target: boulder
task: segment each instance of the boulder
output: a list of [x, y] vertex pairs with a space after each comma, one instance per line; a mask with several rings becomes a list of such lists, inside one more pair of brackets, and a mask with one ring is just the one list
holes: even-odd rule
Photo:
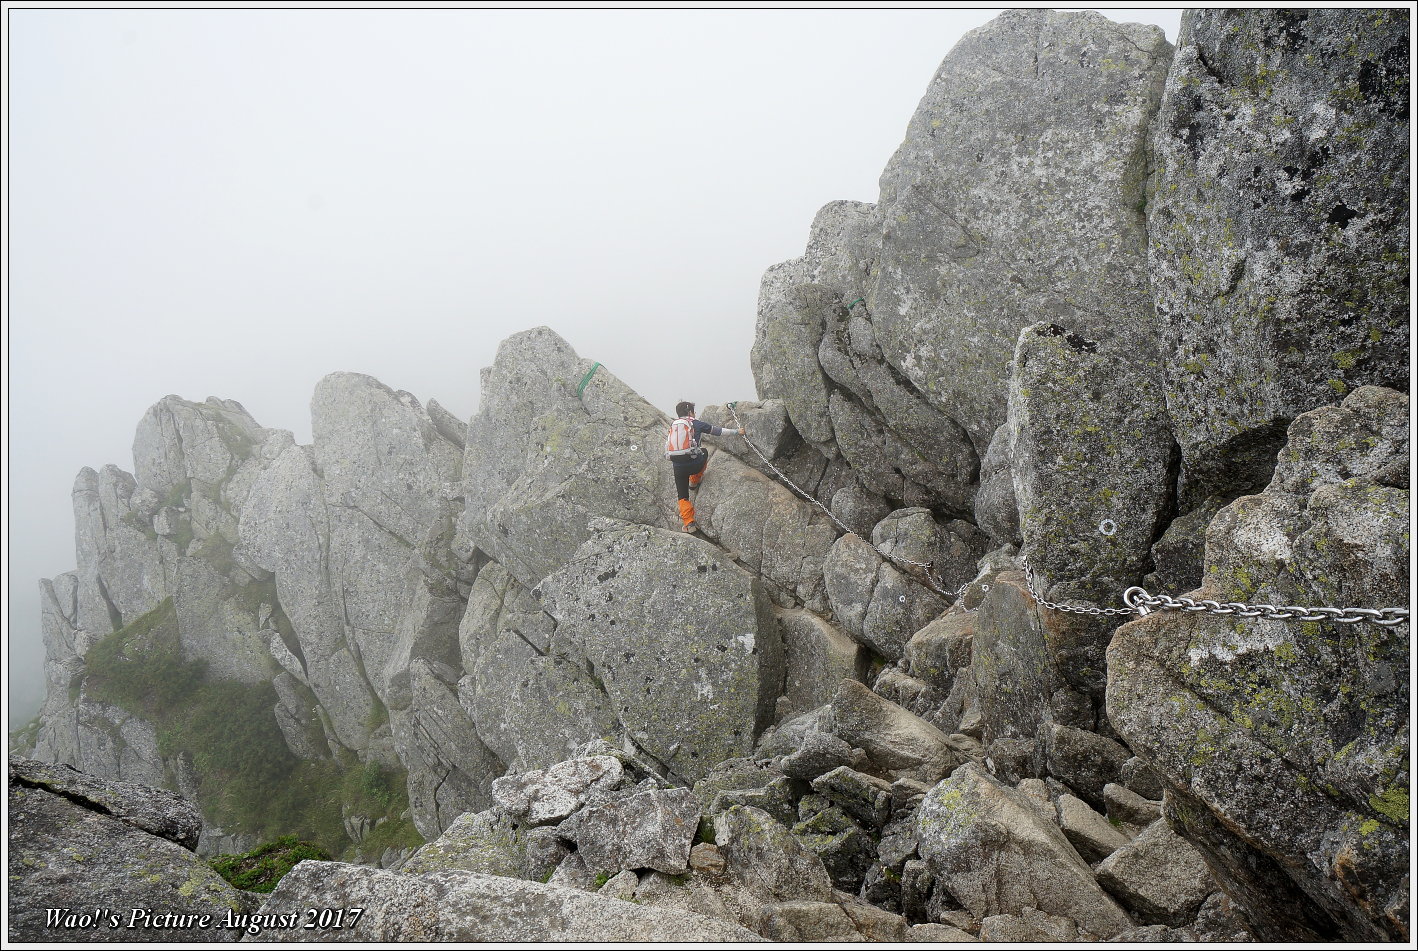
[[1103, 796], [1106, 812], [1110, 818], [1140, 829], [1150, 825], [1160, 818], [1162, 813], [1162, 802], [1150, 800], [1135, 793], [1127, 787], [1111, 783], [1104, 787]]
[[817, 355], [824, 369], [846, 389], [836, 389], [827, 402], [838, 449], [864, 482], [885, 497], [904, 504], [935, 506], [954, 516], [969, 516], [978, 465], [976, 452], [966, 433], [886, 364], [865, 309], [848, 309], [833, 301], [820, 307], [827, 327]]
[[1188, 10], [1151, 139], [1155, 181], [1147, 196], [1152, 284], [1166, 361], [1168, 404], [1182, 452], [1183, 510], [1216, 493], [1231, 496], [1263, 488], [1289, 420], [1369, 384], [1409, 388], [1409, 208], [1395, 197], [1409, 188], [1409, 16], [1397, 10]]
[[936, 923], [914, 924], [906, 933], [904, 940], [911, 942], [945, 943], [970, 942], [979, 940], [976, 936], [950, 925]]
[[671, 875], [687, 872], [690, 849], [698, 827], [700, 810], [692, 791], [682, 788], [664, 790], [648, 790], [586, 807], [558, 827], [558, 834], [575, 840], [578, 854], [589, 868], [611, 872], [629, 869], [654, 869]]
[[901, 659], [909, 636], [940, 615], [948, 606], [947, 601], [915, 577], [909, 576], [879, 555], [868, 542], [854, 535], [844, 535], [832, 546], [823, 568], [827, 598], [839, 624], [847, 633], [891, 660]]
[[462, 472], [463, 515], [458, 520], [457, 550], [470, 562], [474, 549], [487, 553], [529, 590], [573, 558], [578, 548], [591, 537], [589, 520], [600, 515], [654, 526], [675, 524], [673, 475], [662, 453], [668, 418], [641, 398], [603, 366], [579, 357], [563, 339], [548, 328], [540, 327], [511, 336], [499, 345], [495, 363], [483, 372], [479, 410], [469, 423]]
[[66, 764], [17, 759], [10, 759], [9, 764], [9, 783], [12, 789], [38, 789], [50, 792], [96, 813], [107, 816], [191, 850], [195, 850], [201, 830], [200, 814], [191, 802], [168, 790], [109, 779], [99, 780]]
[[785, 827], [760, 810], [751, 807], [735, 806], [714, 817], [714, 840], [726, 864], [726, 874], [770, 900], [794, 900], [829, 901], [832, 894], [831, 880], [820, 858], [803, 844]]
[[466, 673], [459, 682], [459, 699], [474, 725], [476, 735], [511, 772], [516, 773], [547, 767], [569, 758], [577, 747], [589, 741], [620, 735], [621, 727], [611, 700], [583, 650], [563, 638], [555, 639], [556, 621], [528, 591], [495, 562], [483, 566], [471, 588], [459, 630], [461, 666]]
[[613, 876], [602, 886], [596, 890], [596, 894], [608, 897], [612, 897], [627, 901], [632, 899], [640, 883], [639, 877], [634, 871], [626, 870]]
[[[1178, 830], [1201, 849], [1261, 935], [1277, 940], [1403, 940], [1409, 925], [1395, 910], [1407, 902], [1409, 627], [1243, 618], [1209, 613], [1159, 612], [1120, 627], [1108, 652], [1108, 717], [1136, 753], [1163, 775]], [[1220, 512], [1208, 530], [1206, 575], [1194, 597], [1224, 602], [1379, 608], [1407, 604], [1409, 563], [1407, 528], [1408, 397], [1379, 387], [1360, 387], [1339, 405], [1310, 411], [1296, 418], [1268, 489], [1258, 495], [1239, 498]]]
[[934, 781], [950, 772], [962, 760], [952, 740], [925, 720], [878, 696], [859, 682], [844, 680], [840, 685], [832, 706], [835, 733], [852, 747], [862, 749], [876, 766], [887, 771], [918, 773], [917, 778]]
[[1254, 936], [1250, 927], [1244, 919], [1238, 908], [1225, 893], [1218, 891], [1209, 896], [1202, 904], [1192, 928], [1198, 940], [1218, 942], [1255, 941]]
[[792, 781], [775, 767], [746, 758], [725, 760], [719, 764], [703, 779], [694, 785], [693, 792], [704, 813], [711, 814], [723, 811], [735, 804], [753, 806], [767, 812], [786, 824], [791, 824], [795, 819], [795, 793]]
[[911, 674], [939, 687], [948, 689], [953, 685], [956, 674], [970, 665], [976, 620], [975, 613], [965, 611], [963, 607], [950, 610], [915, 633], [907, 643], [905, 653], [906, 665]]
[[768, 940], [783, 942], [820, 942], [853, 938], [860, 940], [851, 920], [839, 905], [825, 902], [795, 901], [775, 904], [764, 908], [762, 933]]
[[867, 829], [881, 829], [890, 815], [891, 784], [884, 780], [842, 766], [814, 779], [811, 784], [814, 791], [826, 797], [850, 814]]
[[796, 749], [779, 760], [780, 767], [786, 775], [808, 782], [841, 766], [861, 767], [868, 758], [862, 749], [853, 747], [836, 735], [815, 726], [803, 733]]
[[625, 771], [619, 760], [607, 755], [565, 761], [544, 769], [515, 776], [506, 776], [493, 781], [492, 794], [500, 810], [514, 820], [536, 825], [559, 822], [583, 806], [596, 789], [614, 789], [624, 779]]
[[558, 620], [558, 634], [592, 663], [625, 730], [641, 748], [686, 781], [698, 780], [718, 761], [749, 753], [759, 733], [769, 724], [783, 682], [782, 647], [768, 601], [757, 581], [713, 546], [688, 534], [606, 521], [566, 566], [541, 585], [544, 607]]
[[935, 406], [967, 430], [975, 446], [983, 451], [1002, 422], [1008, 368], [1020, 329], [1043, 318], [1091, 336], [1096, 331], [1141, 336], [1151, 312], [1146, 266], [1143, 203], [1146, 131], [1170, 62], [1171, 48], [1157, 27], [1114, 23], [1097, 14], [1014, 9], [964, 36], [944, 59], [881, 180], [882, 247], [866, 298], [878, 342], [886, 360]]
[[534, 862], [529, 855], [529, 830], [516, 821], [490, 808], [477, 813], [469, 812], [457, 817], [442, 834], [421, 846], [401, 865], [401, 871], [413, 875], [446, 870], [461, 870], [515, 878], [530, 878]]
[[1129, 843], [1129, 837], [1079, 798], [1064, 793], [1057, 800], [1057, 816], [1059, 825], [1065, 836], [1083, 858], [1089, 862], [1101, 861]]
[[971, 523], [960, 519], [937, 520], [927, 508], [905, 508], [893, 511], [876, 524], [871, 535], [872, 543], [887, 556], [930, 566], [940, 585], [951, 594], [976, 577], [978, 560], [987, 550], [988, 537]]
[[432, 872], [417, 876], [340, 863], [305, 861], [286, 875], [262, 905], [261, 915], [302, 914], [305, 908], [365, 908], [357, 921], [344, 920], [327, 928], [301, 929], [280, 935], [285, 939], [317, 941], [575, 942], [757, 941], [758, 936], [739, 927], [687, 912], [646, 908], [620, 899], [596, 896], [579, 890], [463, 871]]
[[1019, 915], [1009, 914], [990, 916], [981, 921], [978, 941], [988, 942], [1036, 943], [1079, 942], [1079, 926], [1069, 918], [1044, 913], [1035, 908], [1024, 908]]
[[1181, 927], [1194, 921], [1202, 902], [1217, 889], [1200, 853], [1172, 830], [1165, 821], [1159, 820], [1148, 827], [1134, 840], [1119, 847], [1098, 866], [1096, 876], [1099, 883], [1147, 923]]
[[1049, 774], [1065, 783], [1096, 808], [1105, 808], [1104, 788], [1118, 779], [1124, 764], [1131, 758], [1130, 750], [1115, 741], [1091, 732], [1055, 723], [1047, 726], [1042, 730], [1045, 743], [1047, 769]]
[[876, 495], [864, 489], [859, 481], [855, 479], [832, 495], [830, 507], [834, 515], [843, 522], [856, 534], [864, 538], [869, 537], [874, 526], [891, 512], [891, 506]]
[[[826, 607], [821, 570], [838, 533], [824, 515], [775, 479], [756, 471], [727, 452], [713, 453], [695, 502], [697, 519], [705, 536], [731, 551], [771, 589], [785, 592], [779, 603], [801, 605], [823, 614]], [[737, 442], [726, 436], [725, 444], [737, 451]]]
[[1040, 817], [1026, 801], [1026, 794], [1006, 787], [973, 764], [965, 764], [929, 792], [917, 815], [921, 854], [941, 884], [972, 915], [980, 919], [1029, 907], [1077, 922], [1079, 928], [1097, 937], [1110, 937], [1132, 926], [1127, 914], [1095, 883], [1092, 873], [1055, 824]]
[[1149, 925], [1130, 929], [1112, 938], [1108, 939], [1110, 943], [1122, 943], [1132, 945], [1143, 945], [1147, 944], [1193, 942], [1197, 941], [1197, 935], [1189, 929], [1175, 929], [1162, 925]]
[[819, 615], [804, 609], [775, 608], [785, 659], [784, 703], [780, 703], [777, 713], [779, 719], [815, 709], [831, 701], [842, 679], [862, 680], [867, 674], [868, 658], [862, 646]]
[[[228, 913], [246, 913], [257, 904], [251, 896], [233, 888], [194, 853], [199, 826], [195, 807], [164, 790], [99, 779], [79, 773], [68, 767], [11, 759], [8, 788], [8, 885], [10, 942], [119, 941], [147, 940], [232, 941], [241, 933], [221, 927]], [[86, 924], [63, 919], [71, 911], [75, 917], [87, 915]], [[49, 920], [48, 912], [57, 909], [62, 917], [56, 922]]]
[[1141, 758], [1133, 756], [1129, 758], [1123, 765], [1120, 775], [1120, 783], [1130, 790], [1147, 799], [1159, 801], [1163, 798], [1165, 787], [1161, 776]]
[[793, 825], [791, 831], [804, 845], [818, 855], [832, 880], [834, 887], [853, 893], [858, 893], [865, 875], [875, 859], [875, 844], [870, 834], [841, 809], [835, 806], [830, 806]]
[[1171, 513], [1174, 453], [1160, 371], [1148, 356], [1156, 347], [1149, 337], [1144, 348], [1137, 330], [1112, 333], [1077, 332], [1073, 324], [1039, 323], [1025, 328], [1018, 337], [1009, 389], [1009, 423], [1013, 430], [1012, 469], [1022, 537], [1021, 553], [1043, 595], [1051, 601], [1086, 600], [1120, 608], [1122, 591], [1141, 581], [1151, 546]]
[[1070, 618], [1039, 607], [1029, 593], [1024, 575], [1010, 571], [998, 575], [970, 622], [971, 644], [969, 675], [964, 681], [971, 693], [967, 700], [978, 704], [981, 740], [991, 745], [1003, 740], [1019, 741], [1031, 747], [1025, 755], [1032, 763], [1026, 769], [1028, 775], [1038, 775], [1043, 762], [1041, 752], [1035, 745], [1040, 723], [1045, 721], [1050, 699], [1063, 685], [1058, 648], [1068, 644], [1067, 636], [1075, 629]]

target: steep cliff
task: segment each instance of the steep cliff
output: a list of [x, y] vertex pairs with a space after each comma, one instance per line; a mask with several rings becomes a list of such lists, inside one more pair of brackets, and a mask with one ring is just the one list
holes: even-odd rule
[[[348, 895], [390, 902], [369, 940], [417, 935], [427, 907], [492, 908], [513, 900], [655, 936], [654, 917], [608, 910], [565, 887], [628, 897], [706, 935], [898, 939], [1226, 938], [1392, 940], [1407, 938], [1408, 632], [1407, 616], [1238, 616], [1228, 602], [1379, 608], [1407, 605], [1408, 16], [1402, 10], [1188, 12], [1175, 53], [1156, 28], [1116, 25], [1096, 15], [1014, 10], [967, 36], [946, 58], [885, 171], [878, 203], [832, 202], [816, 216], [804, 255], [764, 274], [752, 358], [759, 399], [704, 410], [703, 418], [747, 429], [716, 441], [697, 502], [699, 534], [679, 532], [672, 475], [660, 451], [669, 418], [544, 326], [503, 341], [470, 422], [355, 373], [327, 376], [312, 398], [313, 445], [261, 427], [234, 401], [163, 399], [139, 424], [132, 475], [110, 465], [75, 481], [77, 570], [43, 584], [48, 693], [32, 756], [184, 793], [202, 808], [208, 853], [297, 830], [345, 857], [408, 874], [312, 863], [267, 902], [271, 911]], [[1215, 600], [1216, 611], [1136, 613], [1120, 596], [1132, 584]], [[445, 909], [428, 936], [488, 934]], [[610, 934], [583, 924], [530, 936]]]

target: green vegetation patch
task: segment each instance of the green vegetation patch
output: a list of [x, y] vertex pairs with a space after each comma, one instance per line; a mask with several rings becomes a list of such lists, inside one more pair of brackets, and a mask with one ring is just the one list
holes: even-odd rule
[[290, 750], [273, 714], [279, 700], [271, 683], [249, 684], [209, 677], [204, 661], [183, 659], [175, 610], [170, 597], [153, 610], [102, 639], [87, 654], [84, 690], [95, 699], [111, 702], [152, 723], [157, 731], [159, 752], [166, 758], [185, 757], [197, 772], [197, 799], [205, 817], [223, 828], [271, 839], [293, 835], [336, 856], [352, 849], [343, 816], [359, 815], [381, 824], [373, 831], [398, 849], [421, 842], [413, 825], [403, 818], [409, 807], [405, 772], [380, 765], [300, 760]]
[[410, 819], [402, 818], [391, 818], [382, 822], [375, 828], [359, 843], [351, 847], [352, 856], [358, 861], [372, 863], [376, 861], [388, 850], [405, 851], [416, 849], [425, 844], [425, 840]]
[[294, 835], [285, 835], [242, 855], [218, 855], [209, 862], [210, 866], [232, 885], [241, 890], [265, 893], [271, 892], [282, 877], [299, 862], [306, 859], [329, 860], [330, 854], [318, 846], [301, 840]]
[[40, 715], [36, 715], [25, 725], [10, 732], [11, 752], [27, 755], [33, 751], [41, 725]]

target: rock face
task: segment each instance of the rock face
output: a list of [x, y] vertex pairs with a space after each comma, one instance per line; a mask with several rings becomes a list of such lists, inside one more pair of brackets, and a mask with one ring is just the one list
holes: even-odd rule
[[975, 917], [982, 918], [1025, 906], [1072, 919], [1083, 929], [1100, 939], [1114, 936], [1132, 925], [1126, 913], [1096, 884], [1089, 869], [1058, 829], [1039, 818], [1023, 797], [972, 765], [965, 765], [929, 793], [917, 819], [925, 859], [946, 884], [951, 894]]
[[672, 525], [673, 479], [663, 456], [663, 431], [670, 421], [603, 368], [578, 356], [556, 333], [539, 327], [503, 341], [493, 366], [484, 371], [481, 409], [469, 425], [463, 471], [465, 507], [459, 522], [460, 545], [485, 551], [529, 589], [566, 562], [591, 535], [586, 524], [595, 516], [620, 518], [644, 524]]
[[1012, 469], [1025, 557], [1049, 600], [1081, 599], [1112, 603], [1116, 593], [1141, 580], [1150, 548], [1171, 513], [1173, 449], [1160, 376], [1141, 363], [1136, 338], [1122, 335], [1089, 339], [1053, 323], [1032, 325], [1020, 333], [1010, 384], [1010, 418], [1013, 428]]
[[[1282, 621], [1165, 612], [1123, 626], [1109, 649], [1108, 714], [1130, 745], [1164, 774], [1178, 827], [1229, 877], [1228, 892], [1240, 898], [1264, 934], [1398, 941], [1407, 934], [1407, 922], [1396, 912], [1407, 904], [1409, 638], [1407, 621], [1394, 627]], [[1408, 603], [1408, 400], [1402, 393], [1362, 386], [1338, 406], [1312, 410], [1295, 420], [1270, 485], [1262, 494], [1240, 498], [1221, 512], [1208, 531], [1206, 576], [1198, 596], [1224, 602], [1381, 607]]]
[[[235, 941], [241, 933], [219, 927], [229, 913], [250, 912], [258, 902], [234, 889], [193, 853], [201, 825], [192, 805], [163, 790], [95, 780], [66, 767], [23, 760], [10, 760], [8, 781], [9, 861], [8, 871], [9, 941], [16, 942], [172, 940], [175, 934], [192, 941]], [[192, 916], [179, 928], [157, 926], [167, 916]], [[87, 913], [88, 923], [65, 922], [64, 916], [72, 911], [77, 918]], [[60, 909], [59, 921], [50, 921], [47, 909]], [[148, 916], [131, 917], [134, 910], [147, 910]], [[194, 923], [207, 915], [205, 926]]]
[[1150, 267], [1164, 344], [1169, 408], [1184, 457], [1183, 488], [1188, 507], [1216, 491], [1233, 495], [1261, 488], [1288, 422], [1300, 413], [1338, 400], [1362, 384], [1408, 389], [1408, 209], [1393, 198], [1409, 193], [1409, 17], [1406, 11], [1310, 10], [1207, 10], [1187, 12], [1152, 142], [1157, 178], [1149, 197]]
[[349, 940], [376, 942], [404, 941], [513, 942], [695, 941], [728, 942], [761, 940], [749, 931], [695, 914], [645, 908], [613, 898], [601, 898], [573, 889], [469, 872], [443, 872], [414, 877], [360, 866], [306, 861], [285, 877], [262, 906], [261, 915], [301, 914], [304, 908], [366, 908], [367, 912], [351, 925], [280, 933], [271, 937], [312, 941]]
[[883, 175], [878, 203], [829, 202], [814, 219], [804, 253], [763, 275], [752, 359], [759, 398], [704, 409], [704, 420], [747, 433], [711, 437], [695, 535], [680, 533], [662, 412], [545, 326], [502, 342], [470, 423], [361, 374], [332, 373], [312, 397], [312, 445], [258, 425], [235, 401], [163, 399], [139, 423], [132, 468], [83, 469], [74, 483], [76, 570], [41, 583], [48, 697], [40, 723], [14, 738], [30, 755], [190, 794], [207, 817], [199, 846], [243, 851], [297, 820], [339, 840], [330, 851], [404, 874], [329, 862], [290, 877], [280, 903], [368, 903], [357, 933], [369, 939], [764, 937], [775, 940], [1406, 940], [1408, 625], [1159, 612], [1124, 625], [1128, 585], [1225, 601], [1387, 607], [1407, 599], [1407, 11], [1212, 10], [1186, 14], [1176, 57], [1158, 30], [1075, 13], [1017, 9], [970, 34], [946, 57]]
[[[906, 139], [884, 171], [879, 206], [883, 227], [877, 277], [866, 296], [883, 354], [931, 402], [960, 423], [982, 453], [1001, 421], [1009, 359], [1021, 329], [1045, 316], [1071, 330], [1093, 336], [1147, 321], [1151, 309], [1147, 283], [1143, 207], [1146, 131], [1166, 75], [1171, 50], [1158, 28], [1109, 23], [1100, 16], [1014, 10], [962, 39], [942, 65], [908, 127]], [[949, 338], [955, 343], [949, 352], [929, 342]]]
[[617, 717], [637, 744], [676, 775], [694, 781], [718, 761], [749, 752], [758, 733], [771, 722], [783, 679], [782, 647], [769, 603], [755, 580], [713, 547], [691, 536], [648, 527], [605, 524], [565, 568], [542, 583], [546, 606], [603, 680]]

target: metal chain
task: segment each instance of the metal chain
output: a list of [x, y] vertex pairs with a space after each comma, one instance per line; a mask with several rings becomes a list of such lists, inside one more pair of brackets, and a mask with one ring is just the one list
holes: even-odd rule
[[[1197, 601], [1187, 597], [1176, 598], [1164, 594], [1152, 595], [1140, 586], [1129, 587], [1122, 595], [1126, 608], [1107, 608], [1075, 602], [1055, 602], [1045, 599], [1036, 587], [1029, 566], [1021, 560], [1029, 593], [1040, 606], [1063, 612], [1102, 616], [1146, 615], [1155, 610], [1177, 610], [1273, 620], [1326, 621], [1342, 624], [1353, 624], [1365, 621], [1389, 627], [1408, 622], [1408, 608], [1390, 607], [1382, 609], [1257, 605], [1232, 602], [1222, 603], [1208, 599]], [[932, 564], [918, 562], [888, 554], [869, 541], [863, 539], [882, 558], [899, 566], [921, 569], [927, 578], [924, 582], [908, 571], [907, 575], [936, 593], [959, 601], [972, 582], [968, 581], [953, 593], [946, 591]], [[795, 493], [818, 508], [844, 533], [861, 536], [840, 520], [827, 506], [794, 483], [775, 466], [745, 434], [742, 438], [767, 468]], [[745, 429], [733, 402], [726, 405], [740, 430]]]
[[1165, 594], [1151, 595], [1143, 588], [1135, 586], [1124, 592], [1123, 599], [1138, 615], [1145, 616], [1153, 610], [1179, 610], [1251, 618], [1302, 621], [1325, 621], [1342, 624], [1352, 624], [1368, 621], [1378, 625], [1391, 627], [1408, 621], [1409, 609], [1392, 607], [1378, 609], [1364, 608], [1311, 607], [1290, 605], [1278, 607], [1270, 604], [1251, 605], [1237, 602], [1222, 603], [1209, 599], [1197, 600], [1187, 597], [1176, 598]]
[[[802, 498], [819, 508], [841, 532], [862, 538], [880, 557], [901, 567], [920, 569], [926, 577], [924, 581], [908, 570], [906, 575], [939, 595], [959, 600], [970, 581], [963, 585], [954, 594], [944, 589], [943, 582], [936, 573], [933, 565], [889, 554], [856, 532], [840, 520], [826, 505], [798, 486], [776, 467], [747, 436], [745, 431], [742, 438], [764, 464], [769, 469], [788, 487]], [[736, 413], [735, 403], [728, 403], [727, 406], [739, 430], [747, 430]]]
[[1129, 587], [1121, 596], [1127, 608], [1105, 608], [1079, 603], [1059, 603], [1046, 600], [1037, 590], [1027, 563], [1022, 563], [1029, 592], [1041, 606], [1065, 612], [1112, 616], [1134, 614], [1145, 616], [1155, 610], [1179, 610], [1251, 618], [1302, 621], [1328, 621], [1341, 624], [1352, 624], [1367, 621], [1383, 626], [1394, 626], [1408, 622], [1409, 609], [1396, 607], [1378, 609], [1364, 608], [1309, 607], [1291, 605], [1278, 607], [1270, 604], [1251, 605], [1237, 602], [1222, 603], [1209, 599], [1198, 601], [1188, 597], [1177, 598], [1164, 594], [1153, 595], [1140, 586]]
[[1026, 582], [1029, 592], [1036, 602], [1042, 606], [1064, 612], [1086, 614], [1097, 616], [1109, 616], [1126, 615], [1137, 613], [1135, 608], [1131, 606], [1124, 608], [1102, 608], [1095, 605], [1065, 602], [1053, 602], [1044, 598], [1035, 587], [1032, 574], [1027, 564], [1021, 559]]

